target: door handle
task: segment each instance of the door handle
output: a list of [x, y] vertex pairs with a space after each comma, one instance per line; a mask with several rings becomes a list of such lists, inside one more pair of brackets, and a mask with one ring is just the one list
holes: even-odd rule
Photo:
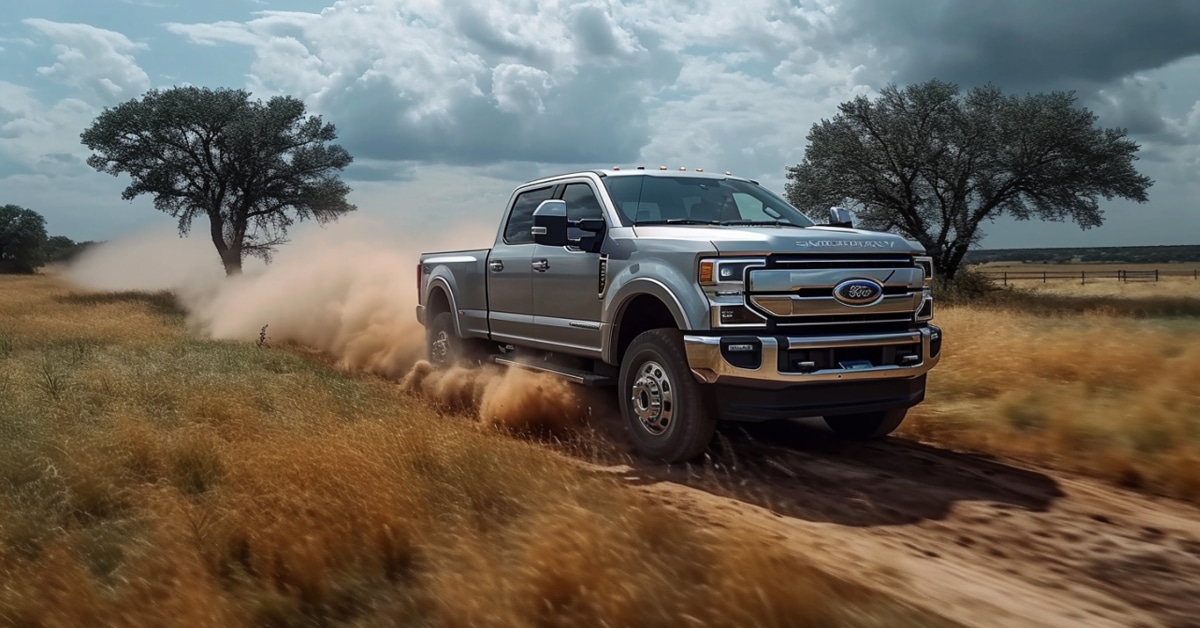
[[531, 265], [533, 269], [539, 272], [546, 272], [549, 268], [549, 264], [548, 260], [543, 259], [533, 261]]
[[503, 270], [504, 266], [502, 260], [493, 260], [488, 263], [489, 269], [495, 272], [499, 272]]

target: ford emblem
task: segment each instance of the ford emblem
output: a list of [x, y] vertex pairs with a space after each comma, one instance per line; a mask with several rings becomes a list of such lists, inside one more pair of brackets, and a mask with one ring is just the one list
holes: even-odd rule
[[873, 305], [883, 299], [883, 286], [876, 281], [862, 278], [843, 281], [833, 288], [833, 298], [839, 302], [852, 307], [863, 307]]

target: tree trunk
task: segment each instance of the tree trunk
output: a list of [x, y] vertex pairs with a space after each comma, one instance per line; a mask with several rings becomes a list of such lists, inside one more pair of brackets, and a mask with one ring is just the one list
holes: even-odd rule
[[219, 212], [209, 211], [210, 235], [220, 257], [227, 276], [241, 275], [242, 269], [242, 250], [241, 243], [237, 242], [232, 246], [225, 242], [224, 231], [224, 221]]
[[222, 262], [227, 276], [241, 275], [242, 271], [242, 257], [240, 251], [231, 248], [221, 253]]

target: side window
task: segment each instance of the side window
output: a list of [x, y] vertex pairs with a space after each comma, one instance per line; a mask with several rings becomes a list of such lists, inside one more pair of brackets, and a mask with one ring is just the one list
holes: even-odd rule
[[553, 191], [553, 185], [543, 188], [523, 192], [517, 196], [504, 231], [504, 241], [509, 244], [530, 244], [534, 242], [531, 230], [533, 223], [533, 213], [542, 201], [550, 199]]
[[603, 218], [603, 212], [599, 201], [589, 185], [585, 183], [573, 183], [566, 185], [561, 199], [566, 203], [568, 220], [577, 220], [585, 218]]
[[[573, 221], [586, 218], [604, 218], [604, 214], [598, 199], [590, 186], [585, 183], [572, 183], [565, 186], [561, 199], [566, 203], [568, 220]], [[592, 234], [576, 228], [569, 228], [567, 237], [573, 239], [588, 237]]]

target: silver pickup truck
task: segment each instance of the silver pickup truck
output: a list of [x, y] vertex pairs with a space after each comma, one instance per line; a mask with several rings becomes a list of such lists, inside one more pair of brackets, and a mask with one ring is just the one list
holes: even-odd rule
[[487, 362], [557, 374], [583, 385], [614, 386], [633, 441], [642, 454], [675, 463], [702, 455], [712, 440], [717, 421], [753, 421], [821, 416], [834, 434], [855, 440], [889, 435], [925, 396], [926, 374], [941, 359], [942, 331], [928, 322], [933, 318], [932, 262], [920, 245], [892, 234], [853, 229], [846, 210], [831, 208], [829, 224], [819, 225], [754, 180], [719, 173], [641, 168], [579, 171], [527, 182], [513, 190], [491, 249], [422, 253], [417, 269], [417, 318], [426, 328], [428, 358], [438, 368]]

